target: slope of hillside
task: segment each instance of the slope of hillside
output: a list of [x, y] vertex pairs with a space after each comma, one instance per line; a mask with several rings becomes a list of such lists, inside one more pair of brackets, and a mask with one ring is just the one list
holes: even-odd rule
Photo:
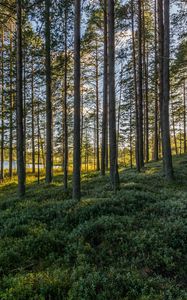
[[20, 201], [17, 197], [15, 183], [6, 183], [0, 189], [0, 299], [63, 299], [84, 300], [95, 299], [170, 300], [187, 300], [187, 156], [174, 158], [176, 180], [172, 183], [164, 183], [161, 171], [161, 162], [148, 164], [143, 172], [139, 174], [134, 170], [127, 170], [121, 171], [121, 189], [115, 196], [109, 189], [108, 178], [102, 178], [95, 173], [91, 173], [83, 178], [83, 197], [80, 203], [76, 203], [63, 193], [62, 187], [62, 178], [57, 176], [53, 185], [49, 187], [42, 183], [39, 189], [37, 183], [30, 183], [28, 189], [26, 197]]

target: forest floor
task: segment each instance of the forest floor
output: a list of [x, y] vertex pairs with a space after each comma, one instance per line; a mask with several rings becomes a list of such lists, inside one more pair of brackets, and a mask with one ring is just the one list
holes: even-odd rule
[[120, 170], [121, 189], [116, 195], [111, 192], [108, 178], [102, 178], [96, 173], [91, 173], [82, 177], [83, 198], [78, 204], [63, 192], [61, 175], [55, 176], [54, 183], [49, 187], [43, 182], [38, 186], [34, 178], [30, 177], [25, 199], [18, 199], [16, 192], [16, 182], [5, 182], [0, 189], [0, 300], [42, 299], [103, 300], [137, 300], [187, 300], [187, 156], [174, 157], [175, 175], [175, 181], [171, 183], [164, 182], [161, 162], [147, 164], [143, 172], [139, 174], [134, 170]]

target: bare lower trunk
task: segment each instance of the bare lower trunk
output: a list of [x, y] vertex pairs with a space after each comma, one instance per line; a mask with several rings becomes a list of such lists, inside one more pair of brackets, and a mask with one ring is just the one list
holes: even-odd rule
[[136, 166], [138, 171], [140, 171], [140, 166], [139, 147], [139, 121], [138, 104], [137, 85], [137, 80], [136, 61], [136, 57], [135, 42], [134, 23], [134, 0], [132, 0], [131, 3], [131, 14], [132, 22], [131, 20], [132, 26], [132, 45], [133, 53], [132, 51], [133, 62], [134, 88], [135, 107], [136, 121], [136, 147], [135, 151], [136, 157]]
[[100, 162], [99, 145], [99, 84], [98, 79], [99, 81], [98, 60], [98, 48], [97, 39], [96, 41], [96, 148], [97, 164], [97, 171], [101, 170], [100, 169]]
[[1, 75], [1, 83], [2, 89], [1, 87], [2, 92], [1, 97], [1, 180], [5, 179], [4, 178], [4, 133], [5, 129], [4, 118], [5, 109], [4, 104], [5, 106], [4, 95], [4, 30], [2, 30], [1, 43], [2, 43], [1, 56], [1, 66], [2, 70]]
[[141, 0], [138, 0], [138, 34], [139, 32], [138, 39], [138, 106], [139, 120], [139, 124], [138, 128], [139, 132], [139, 153], [140, 167], [141, 169], [144, 165], [144, 160], [143, 141], [143, 101], [142, 82], [142, 7]]
[[109, 83], [110, 81], [109, 88], [109, 129], [110, 151], [110, 174], [112, 187], [115, 192], [119, 187], [119, 176], [118, 172], [117, 155], [116, 133], [116, 119], [115, 98], [115, 49], [114, 20], [114, 0], [108, 0], [108, 18], [109, 40]]
[[48, 184], [52, 182], [52, 164], [53, 166], [52, 157], [52, 111], [51, 90], [51, 66], [50, 45], [51, 41], [50, 32], [50, 7], [51, 3], [50, 0], [45, 0], [45, 58], [46, 78], [46, 183], [49, 183]]
[[183, 107], [184, 111], [184, 118], [183, 122], [184, 126], [184, 152], [185, 154], [187, 149], [186, 138], [186, 83], [185, 85], [186, 81], [184, 78], [184, 85], [183, 89], [184, 93], [183, 92], [184, 102], [184, 109]]
[[12, 34], [10, 31], [10, 109], [9, 126], [9, 177], [12, 178], [13, 174], [13, 166], [12, 168], [13, 160], [13, 104], [14, 106], [13, 101], [14, 96], [13, 93], [13, 65], [12, 58], [13, 60], [12, 53]]
[[107, 34], [108, 30], [107, 29], [107, 0], [104, 0], [104, 69], [103, 88], [103, 110], [102, 129], [102, 140], [101, 159], [101, 175], [105, 176], [106, 166], [106, 161], [107, 141], [107, 110], [108, 96], [107, 98], [108, 93], [107, 66], [108, 65], [107, 54], [108, 43]]
[[76, 200], [80, 200], [81, 195], [80, 170], [81, 157], [80, 148], [80, 0], [75, 0], [75, 11], [74, 32], [74, 149], [73, 170], [73, 198]]
[[155, 38], [155, 79], [154, 77], [155, 85], [155, 103], [154, 120], [154, 160], [157, 161], [158, 161], [159, 157], [158, 148], [159, 139], [158, 141], [158, 59], [157, 50], [158, 52], [157, 46], [158, 42], [157, 41], [157, 0], [155, 0], [155, 26], [154, 30]]
[[21, 4], [21, 0], [17, 0], [17, 6], [16, 4], [17, 12], [17, 96], [16, 102], [17, 120], [17, 160], [18, 182], [18, 191], [20, 196], [24, 196], [25, 192], [25, 173], [24, 152], [24, 141], [23, 120], [23, 100], [22, 79], [22, 21]]
[[65, 8], [65, 56], [64, 75], [64, 189], [67, 190], [68, 186], [68, 133], [67, 116], [67, 66], [68, 62], [67, 47], [67, 8]]
[[32, 172], [35, 173], [35, 137], [34, 126], [35, 128], [34, 119], [35, 114], [34, 103], [35, 105], [34, 100], [34, 66], [33, 57], [32, 60], [32, 73], [31, 77], [32, 75], [31, 86], [31, 96], [32, 104], [31, 102], [32, 108], [31, 106], [32, 112]]
[[164, 169], [166, 178], [170, 181], [173, 177], [172, 155], [171, 153], [170, 134], [169, 110], [170, 88], [170, 82], [169, 65], [169, 61], [170, 53], [169, 46], [170, 42], [169, 37], [170, 32], [169, 27], [169, 0], [164, 0], [164, 49], [163, 70], [163, 98], [162, 113], [163, 135], [162, 139], [163, 141]]

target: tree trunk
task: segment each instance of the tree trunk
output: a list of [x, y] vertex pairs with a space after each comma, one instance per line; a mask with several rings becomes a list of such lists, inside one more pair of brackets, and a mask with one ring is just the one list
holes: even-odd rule
[[116, 124], [115, 93], [115, 42], [114, 21], [114, 0], [108, 0], [108, 20], [109, 42], [109, 53], [108, 58], [109, 56], [109, 83], [110, 81], [109, 88], [109, 130], [110, 152], [110, 174], [112, 187], [115, 192], [119, 187], [119, 176], [118, 172], [117, 155], [116, 133]]
[[132, 169], [133, 165], [133, 158], [132, 143], [132, 100], [130, 100], [130, 142], [129, 140], [130, 148], [130, 166]]
[[141, 169], [144, 165], [144, 160], [143, 141], [143, 101], [142, 82], [142, 38], [142, 7], [141, 0], [138, 0], [138, 104], [139, 120], [139, 124], [138, 128], [139, 132], [139, 153], [140, 167]]
[[46, 183], [48, 184], [52, 182], [52, 170], [53, 166], [52, 157], [52, 110], [51, 91], [51, 70], [50, 45], [51, 41], [50, 26], [50, 11], [51, 1], [49, 0], [45, 0], [45, 58], [46, 78]]
[[2, 93], [1, 98], [2, 102], [1, 100], [1, 180], [5, 179], [4, 178], [4, 139], [5, 123], [4, 125], [5, 118], [4, 113], [5, 115], [5, 111], [4, 90], [4, 30], [2, 30], [1, 42], [2, 46], [1, 53], [1, 69], [2, 67], [1, 76], [2, 76], [1, 81], [1, 89]]
[[26, 133], [27, 135], [26, 126], [26, 116], [27, 118], [26, 113], [26, 55], [25, 42], [23, 42], [23, 46], [22, 47], [24, 48], [23, 61], [23, 124], [24, 140], [24, 162], [26, 167], [27, 152], [26, 149], [27, 148], [26, 145]]
[[176, 156], [178, 153], [178, 149], [177, 144], [176, 133], [175, 124], [174, 111], [173, 104], [171, 101], [171, 118], [173, 130], [173, 137], [174, 141], [175, 149]]
[[134, 0], [132, 0], [131, 3], [131, 19], [132, 28], [131, 26], [132, 32], [132, 50], [133, 50], [132, 54], [133, 62], [134, 88], [135, 105], [136, 121], [136, 147], [135, 151], [136, 153], [136, 166], [138, 171], [140, 172], [140, 166], [139, 147], [139, 121], [138, 104], [137, 85], [137, 81], [136, 62], [136, 57], [135, 42], [134, 23]]
[[186, 80], [184, 78], [184, 85], [183, 89], [184, 93], [183, 91], [184, 103], [184, 109], [183, 107], [184, 111], [184, 118], [183, 123], [184, 121], [183, 125], [184, 123], [184, 130], [183, 128], [184, 132], [184, 152], [185, 154], [187, 149], [186, 138], [186, 83], [185, 85]]
[[117, 119], [117, 144], [116, 149], [117, 147], [117, 154], [116, 152], [117, 158], [117, 162], [119, 158], [119, 147], [120, 131], [120, 124], [121, 114], [121, 110], [122, 94], [122, 87], [123, 71], [123, 67], [121, 63], [121, 68], [120, 81], [120, 85], [119, 100], [118, 106]]
[[[13, 166], [12, 168], [13, 162], [13, 104], [14, 106], [13, 101], [14, 96], [13, 93], [13, 55], [12, 50], [13, 52], [12, 45], [12, 34], [10, 31], [10, 108], [9, 125], [9, 177], [12, 178], [13, 174]], [[11, 28], [12, 30], [12, 25]]]
[[170, 48], [169, 50], [170, 39], [169, 34], [170, 36], [169, 23], [169, 0], [164, 0], [164, 44], [163, 75], [163, 93], [162, 114], [163, 134], [162, 138], [163, 144], [163, 151], [164, 169], [166, 178], [169, 180], [173, 179], [173, 175], [172, 156], [171, 151], [170, 136], [169, 115], [169, 109], [170, 87], [170, 79], [169, 68]]
[[65, 8], [65, 36], [64, 47], [65, 47], [64, 51], [65, 55], [64, 70], [64, 110], [63, 108], [64, 114], [64, 154], [64, 187], [65, 191], [67, 190], [68, 186], [68, 134], [67, 115], [67, 66], [68, 62], [67, 47], [67, 8]]
[[104, 69], [103, 88], [103, 110], [102, 129], [102, 140], [101, 159], [101, 175], [105, 176], [106, 167], [106, 163], [107, 139], [107, 113], [108, 95], [108, 70], [107, 72], [108, 66], [108, 61], [107, 56], [108, 50], [107, 52], [108, 46], [108, 41], [107, 34], [108, 36], [107, 21], [107, 0], [104, 0]]
[[24, 196], [25, 192], [25, 173], [24, 152], [24, 142], [23, 121], [23, 96], [22, 75], [22, 15], [21, 0], [17, 0], [16, 4], [17, 14], [17, 97], [16, 101], [17, 121], [17, 160], [18, 182], [18, 191], [20, 196]]
[[38, 132], [37, 140], [39, 141], [37, 141], [38, 145], [37, 145], [38, 147], [38, 175], [37, 173], [38, 181], [38, 185], [40, 182], [40, 104], [38, 99], [38, 114], [37, 118]]
[[101, 170], [100, 169], [100, 162], [99, 139], [99, 81], [98, 83], [99, 78], [98, 65], [98, 44], [96, 39], [96, 148], [97, 164], [97, 171]]
[[[159, 60], [158, 59], [159, 65], [159, 96], [160, 114], [160, 122], [161, 138], [162, 140], [163, 132], [162, 134], [163, 129], [162, 120], [162, 111], [163, 93], [163, 62], [164, 50], [163, 46], [164, 40], [164, 36], [163, 25], [164, 27], [163, 18], [163, 0], [157, 0], [158, 2], [158, 50], [159, 56], [158, 54]], [[162, 150], [162, 156], [163, 154], [163, 148]]]
[[31, 100], [32, 104], [31, 102], [32, 118], [32, 122], [31, 120], [32, 124], [32, 173], [35, 173], [35, 133], [34, 126], [35, 128], [34, 119], [35, 113], [34, 104], [35, 106], [34, 99], [34, 65], [33, 56], [32, 58], [32, 67], [31, 84]]
[[154, 160], [157, 161], [158, 161], [159, 157], [158, 149], [158, 145], [159, 141], [158, 140], [158, 59], [157, 50], [158, 52], [157, 45], [158, 45], [157, 38], [157, 0], [155, 0], [155, 26], [154, 30], [155, 38], [155, 79], [154, 77], [155, 85], [155, 102], [154, 119]]
[[73, 198], [76, 200], [80, 200], [81, 194], [81, 190], [80, 192], [81, 187], [80, 178], [80, 165], [81, 161], [80, 144], [80, 0], [75, 0], [75, 9], [74, 30], [74, 147], [73, 168]]
[[145, 94], [144, 92], [145, 102], [145, 141], [145, 161], [148, 162], [149, 160], [149, 110], [148, 91], [148, 48], [146, 52], [146, 46], [145, 23], [145, 8], [143, 3], [143, 55], [144, 73], [144, 86]]

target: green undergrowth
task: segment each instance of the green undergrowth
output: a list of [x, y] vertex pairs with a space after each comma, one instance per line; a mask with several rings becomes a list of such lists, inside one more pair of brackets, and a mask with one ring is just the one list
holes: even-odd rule
[[42, 299], [103, 300], [187, 300], [187, 156], [174, 158], [175, 172], [175, 181], [168, 183], [164, 181], [161, 170], [161, 162], [148, 164], [142, 173], [138, 174], [135, 170], [120, 170], [121, 188], [117, 195], [110, 191], [109, 179], [100, 177], [98, 173], [83, 174], [82, 199], [79, 203], [71, 199], [71, 189], [65, 193], [62, 187], [62, 179], [61, 175], [56, 176], [52, 185], [48, 186], [42, 181], [40, 185], [36, 184], [37, 178], [29, 177], [27, 192], [25, 199], [18, 199], [16, 192], [16, 182], [6, 182], [0, 189], [0, 299], [34, 299], [38, 300]]

